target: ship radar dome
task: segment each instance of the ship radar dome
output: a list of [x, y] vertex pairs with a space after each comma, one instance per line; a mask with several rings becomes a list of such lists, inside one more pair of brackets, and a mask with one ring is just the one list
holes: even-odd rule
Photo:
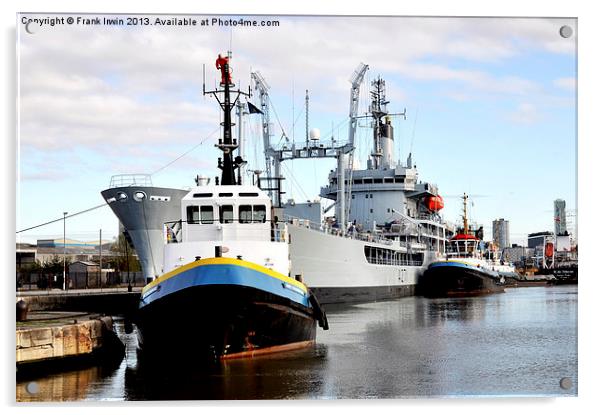
[[312, 128], [309, 133], [311, 139], [314, 140], [319, 140], [320, 138], [320, 130], [317, 128]]

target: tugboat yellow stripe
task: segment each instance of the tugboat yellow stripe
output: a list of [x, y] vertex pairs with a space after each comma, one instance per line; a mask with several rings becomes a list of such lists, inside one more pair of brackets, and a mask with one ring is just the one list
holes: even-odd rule
[[275, 278], [299, 288], [305, 293], [307, 293], [307, 287], [302, 283], [285, 275], [254, 263], [243, 260], [223, 257], [211, 258], [203, 259], [186, 264], [171, 271], [154, 280], [142, 289], [142, 294], [164, 281], [176, 276], [181, 273], [197, 267], [209, 265], [232, 265], [239, 266], [257, 271], [270, 277]]

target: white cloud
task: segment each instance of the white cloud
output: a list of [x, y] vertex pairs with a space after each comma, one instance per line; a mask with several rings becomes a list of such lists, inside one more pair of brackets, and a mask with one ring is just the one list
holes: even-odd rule
[[509, 115], [510, 120], [517, 123], [524, 124], [531, 124], [536, 122], [540, 120], [541, 116], [538, 111], [535, 105], [528, 103], [524, 102], [519, 104], [515, 110]]
[[[575, 39], [565, 40], [558, 35], [558, 24], [567, 22], [554, 19], [488, 19], [351, 17], [343, 18], [313, 17], [281, 17], [278, 28], [236, 28], [232, 30], [143, 27], [130, 28], [57, 26], [38, 30], [35, 35], [21, 35], [19, 40], [20, 68], [20, 142], [26, 152], [63, 152], [68, 149], [91, 149], [115, 165], [121, 155], [150, 147], [165, 149], [176, 143], [192, 145], [217, 125], [219, 111], [210, 97], [202, 99], [202, 65], [207, 64], [207, 81], [210, 88], [218, 74], [213, 65], [216, 54], [228, 49], [231, 35], [234, 52], [234, 79], [246, 87], [250, 68], [259, 69], [271, 85], [273, 96], [288, 100], [295, 79], [297, 102], [306, 88], [310, 90], [312, 110], [346, 117], [349, 94], [349, 76], [360, 61], [370, 64], [373, 78], [379, 73], [384, 76], [399, 75], [414, 80], [439, 82], [462, 91], [463, 97], [481, 93], [524, 95], [536, 93], [540, 87], [533, 81], [516, 76], [497, 76], [473, 66], [474, 62], [498, 63], [538, 49], [568, 54]], [[391, 99], [405, 97], [404, 90], [389, 83]], [[526, 120], [532, 115], [526, 107], [518, 107], [516, 117]], [[279, 109], [285, 125], [290, 117], [287, 109]]]
[[576, 87], [576, 79], [572, 77], [566, 77], [564, 78], [559, 78], [554, 80], [553, 83], [556, 87], [567, 90], [572, 91], [574, 91]]

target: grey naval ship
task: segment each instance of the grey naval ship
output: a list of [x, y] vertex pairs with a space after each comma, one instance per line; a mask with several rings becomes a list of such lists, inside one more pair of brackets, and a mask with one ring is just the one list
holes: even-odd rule
[[181, 199], [189, 192], [187, 190], [170, 188], [154, 187], [150, 175], [142, 174], [125, 174], [112, 176], [109, 188], [101, 192], [102, 197], [109, 205], [123, 226], [126, 237], [132, 244], [137, 252], [143, 274], [148, 282], [162, 273], [163, 256], [164, 222], [173, 221], [180, 218]]
[[[305, 142], [297, 143], [288, 140], [279, 147], [273, 146], [269, 109], [269, 86], [258, 71], [251, 74], [259, 101], [257, 105], [237, 105], [238, 122], [241, 126], [244, 117], [254, 113], [261, 116], [265, 164], [264, 171], [256, 170], [252, 181], [271, 197], [275, 221], [287, 222], [289, 235], [290, 276], [308, 286], [322, 304], [382, 300], [414, 295], [419, 278], [431, 263], [444, 255], [446, 242], [454, 229], [439, 216], [444, 204], [436, 185], [418, 180], [418, 172], [410, 153], [404, 162], [394, 160], [394, 132], [392, 117], [405, 115], [405, 110], [401, 113], [389, 113], [385, 81], [379, 77], [370, 83], [368, 112], [358, 115], [359, 93], [368, 65], [360, 64], [352, 75], [349, 111], [349, 134], [347, 142], [340, 144], [333, 140], [320, 140], [319, 131], [306, 129]], [[178, 238], [182, 225], [176, 222], [186, 190], [121, 183], [103, 191], [102, 195], [129, 234], [142, 264], [146, 279], [152, 280], [162, 273], [162, 251], [169, 238]], [[292, 200], [283, 201], [281, 163], [292, 159], [336, 158], [336, 168], [329, 173], [327, 185], [321, 188], [320, 196], [333, 204], [324, 209], [319, 201], [296, 203]], [[367, 121], [372, 129], [372, 151], [363, 170], [354, 167], [355, 132], [361, 120]], [[209, 185], [209, 180], [197, 177], [196, 186]], [[335, 212], [332, 216], [326, 215], [333, 207]], [[243, 129], [238, 128], [240, 143]], [[239, 155], [244, 157], [243, 149], [239, 148]]]

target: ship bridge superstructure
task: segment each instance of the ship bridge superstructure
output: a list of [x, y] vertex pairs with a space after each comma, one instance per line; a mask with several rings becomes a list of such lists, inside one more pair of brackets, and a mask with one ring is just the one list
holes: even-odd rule
[[[378, 78], [372, 82], [371, 101], [367, 118], [371, 119], [373, 130], [373, 147], [365, 169], [352, 169], [344, 175], [339, 171], [340, 167], [330, 171], [327, 185], [321, 188], [320, 196], [338, 202], [341, 187], [345, 188], [349, 195], [348, 200], [349, 213], [345, 223], [336, 218], [336, 226], [346, 231], [378, 233], [392, 239], [398, 239], [406, 244], [431, 250], [443, 254], [446, 240], [453, 231], [440, 217], [439, 210], [443, 208], [443, 201], [435, 184], [418, 181], [418, 171], [410, 153], [405, 162], [393, 162], [394, 142], [394, 128], [391, 121], [392, 116], [405, 116], [405, 111], [393, 114], [388, 112], [387, 107], [385, 80]], [[345, 181], [342, 187], [340, 181], [345, 176]]]

